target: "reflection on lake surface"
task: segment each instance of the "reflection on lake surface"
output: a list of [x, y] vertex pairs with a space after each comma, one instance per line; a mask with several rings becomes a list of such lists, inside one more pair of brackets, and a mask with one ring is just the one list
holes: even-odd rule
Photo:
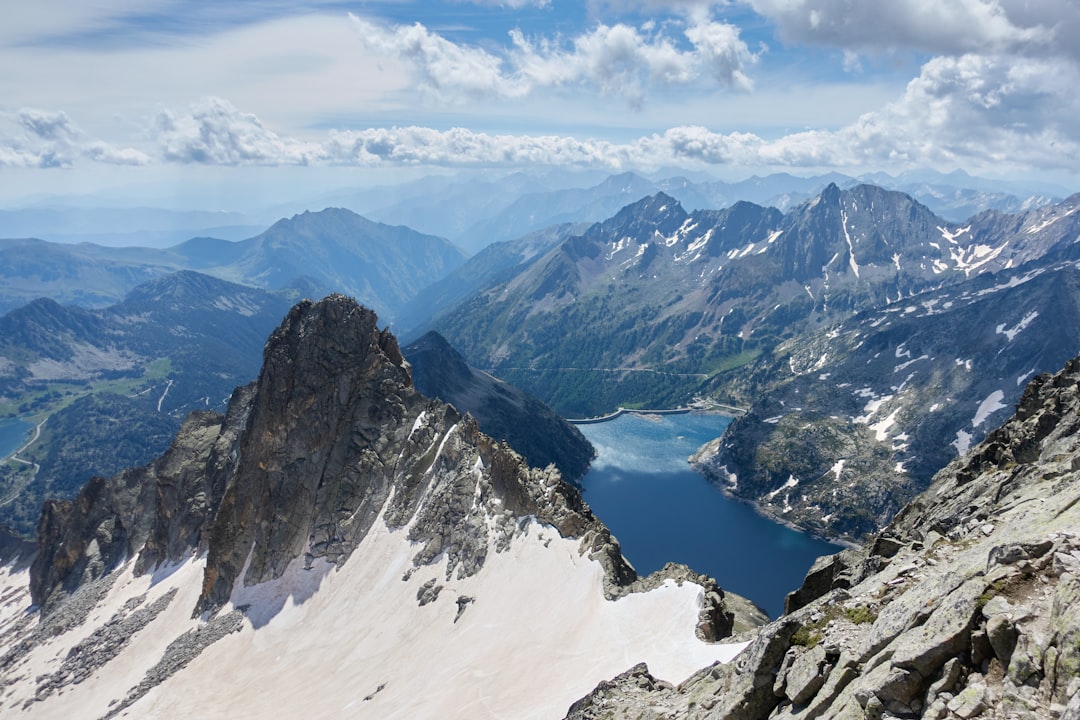
[[28, 439], [28, 433], [33, 429], [34, 425], [15, 418], [0, 419], [0, 458], [6, 458], [25, 444]]
[[729, 498], [688, 466], [687, 458], [703, 444], [720, 435], [731, 419], [720, 415], [688, 414], [645, 417], [627, 414], [611, 421], [578, 426], [599, 453], [583, 482], [585, 500], [620, 541], [624, 554], [641, 576], [649, 574], [670, 561], [685, 563], [694, 570], [715, 577], [722, 588], [752, 599], [774, 618], [782, 612], [785, 594], [797, 588], [816, 557], [836, 552], [842, 548], [790, 529], [762, 517], [748, 505]]

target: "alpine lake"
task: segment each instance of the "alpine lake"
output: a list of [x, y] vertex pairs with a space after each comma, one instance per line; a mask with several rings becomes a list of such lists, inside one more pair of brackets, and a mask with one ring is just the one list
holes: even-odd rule
[[645, 415], [625, 413], [611, 420], [577, 425], [597, 451], [597, 456], [582, 482], [584, 498], [621, 543], [624, 555], [642, 577], [670, 562], [682, 562], [695, 571], [713, 576], [721, 588], [749, 598], [774, 618], [782, 613], [786, 594], [798, 588], [816, 557], [837, 552], [843, 548], [797, 531], [762, 516], [752, 506], [729, 497], [688, 465], [688, 458], [705, 443], [721, 435], [732, 419], [723, 415], [700, 413]]
[[25, 445], [29, 438], [29, 434], [33, 429], [35, 425], [16, 418], [2, 418], [0, 422], [0, 459], [5, 459]]

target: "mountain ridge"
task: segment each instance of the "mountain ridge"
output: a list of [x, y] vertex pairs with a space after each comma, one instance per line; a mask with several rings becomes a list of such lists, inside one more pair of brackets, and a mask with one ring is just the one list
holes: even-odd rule
[[181, 270], [195, 270], [229, 281], [273, 291], [286, 288], [303, 276], [315, 281], [324, 293], [335, 290], [357, 296], [389, 317], [421, 289], [456, 268], [466, 258], [461, 251], [442, 238], [422, 234], [408, 228], [377, 223], [338, 207], [316, 212], [309, 211], [279, 220], [261, 233], [238, 242], [198, 237], [168, 248], [106, 247], [86, 243], [68, 245], [37, 240], [0, 240], [0, 257], [4, 290], [0, 295], [0, 311], [12, 309], [43, 295], [64, 303], [77, 303], [96, 308], [117, 302], [140, 283]]
[[[268, 341], [258, 381], [236, 391], [226, 417], [206, 411], [190, 415], [169, 451], [149, 465], [90, 481], [74, 501], [48, 503], [43, 510], [36, 558], [29, 572], [4, 569], [1, 707], [33, 716], [78, 711], [85, 716], [112, 717], [127, 711], [142, 714], [266, 712], [338, 714], [342, 703], [375, 717], [394, 711], [435, 718], [453, 707], [470, 716], [551, 715], [604, 669], [616, 667], [628, 649], [653, 657], [675, 678], [698, 662], [729, 659], [742, 644], [712, 644], [731, 631], [732, 617], [715, 582], [677, 565], [641, 579], [622, 557], [616, 540], [556, 471], [530, 468], [507, 445], [489, 439], [450, 406], [417, 394], [393, 335], [378, 329], [374, 313], [341, 296], [297, 304]], [[564, 646], [564, 660], [537, 671], [534, 657]], [[41, 609], [37, 624], [15, 609], [31, 601]], [[411, 684], [419, 671], [429, 679], [422, 694]], [[223, 659], [235, 668], [228, 678], [213, 669]], [[291, 661], [287, 669], [275, 660], [287, 646]], [[220, 694], [218, 683], [227, 682], [240, 694]]]

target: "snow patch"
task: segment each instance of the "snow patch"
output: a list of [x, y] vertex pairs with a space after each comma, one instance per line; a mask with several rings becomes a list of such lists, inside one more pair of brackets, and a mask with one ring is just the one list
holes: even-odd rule
[[1029, 326], [1039, 315], [1038, 311], [1029, 311], [1013, 328], [1008, 329], [1004, 323], [998, 325], [996, 329], [996, 334], [1004, 334], [1011, 343], [1018, 334]]
[[885, 442], [888, 438], [888, 432], [895, 423], [898, 414], [901, 408], [896, 408], [884, 419], [874, 424], [870, 425], [870, 429], [874, 431], [877, 442]]
[[849, 251], [849, 265], [857, 279], [860, 277], [860, 268], [855, 258], [853, 247], [853, 243], [847, 227], [847, 216], [845, 211], [841, 210], [841, 214], [842, 226], [845, 238]]
[[1004, 392], [1001, 390], [996, 390], [984, 399], [980, 404], [972, 421], [972, 426], [978, 428], [993, 413], [998, 410], [1007, 407], [1004, 401]]
[[611, 243], [611, 249], [606, 258], [608, 260], [612, 260], [615, 255], [629, 247], [632, 241], [630, 237], [624, 237], [617, 241], [618, 242]]
[[900, 372], [902, 371], [914, 363], [924, 360], [928, 360], [929, 356], [925, 354], [919, 357], [908, 360], [908, 361], [894, 367], [894, 373]]
[[[938, 226], [937, 228], [945, 240], [952, 244], [957, 244], [957, 238], [971, 231], [971, 226], [969, 226], [952, 231], [946, 230], [948, 229]], [[937, 246], [935, 243], [929, 243], [932, 245]]]
[[[317, 559], [310, 570], [294, 561], [280, 579], [238, 590], [233, 603], [249, 605], [241, 630], [223, 637], [127, 710], [129, 717], [271, 717], [560, 718], [568, 706], [604, 680], [643, 660], [657, 676], [677, 684], [703, 666], [732, 660], [748, 643], [705, 644], [693, 636], [705, 591], [697, 584], [666, 582], [655, 590], [610, 601], [603, 598], [603, 568], [579, 553], [579, 539], [560, 538], [556, 529], [525, 519], [522, 534], [500, 553], [492, 547], [482, 570], [473, 577], [446, 579], [445, 561], [421, 568], [403, 582], [415, 550], [404, 527], [393, 532], [377, 521], [348, 562], [337, 568]], [[35, 677], [55, 670], [71, 648], [133, 599], [147, 592], [149, 603], [175, 587], [180, 591], [161, 614], [137, 634], [107, 667], [33, 705], [34, 717], [101, 717], [140, 680], [174, 639], [204, 623], [189, 616], [202, 586], [204, 560], [199, 557], [163, 573], [134, 577], [131, 562], [121, 569], [111, 591], [85, 624], [34, 649], [19, 667], [19, 675], [30, 680], [5, 687], [5, 706], [34, 698]], [[432, 577], [445, 586], [436, 601], [418, 607], [416, 590]], [[5, 616], [11, 599], [8, 578], [0, 578]], [[473, 598], [459, 618], [456, 597]], [[25, 589], [27, 572], [14, 577]], [[423, 692], [417, 692], [416, 677], [424, 678]], [[27, 596], [16, 609], [25, 611]]]
[[[797, 487], [800, 481], [793, 475], [789, 475], [788, 479], [784, 484], [770, 492], [765, 494], [765, 498], [770, 501], [774, 499], [779, 493], [793, 489]], [[791, 508], [785, 496], [785, 507]]]
[[1080, 206], [1073, 208], [1062, 214], [1051, 217], [1040, 223], [1026, 230], [1026, 234], [1036, 234], [1057, 221], [1070, 215], [1080, 208]]

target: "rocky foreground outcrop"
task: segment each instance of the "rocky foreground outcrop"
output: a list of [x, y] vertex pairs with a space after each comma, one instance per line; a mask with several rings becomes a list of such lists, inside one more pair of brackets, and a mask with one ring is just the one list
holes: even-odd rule
[[1055, 376], [1041, 375], [1029, 384], [1011, 420], [937, 475], [931, 486], [863, 547], [818, 560], [801, 588], [787, 598], [787, 614], [763, 628], [734, 664], [706, 668], [676, 687], [656, 680], [640, 665], [602, 685], [571, 708], [567, 718], [709, 718], [715, 720], [777, 718], [1018, 718], [1023, 719], [1080, 718], [1080, 362], [1077, 358]]

